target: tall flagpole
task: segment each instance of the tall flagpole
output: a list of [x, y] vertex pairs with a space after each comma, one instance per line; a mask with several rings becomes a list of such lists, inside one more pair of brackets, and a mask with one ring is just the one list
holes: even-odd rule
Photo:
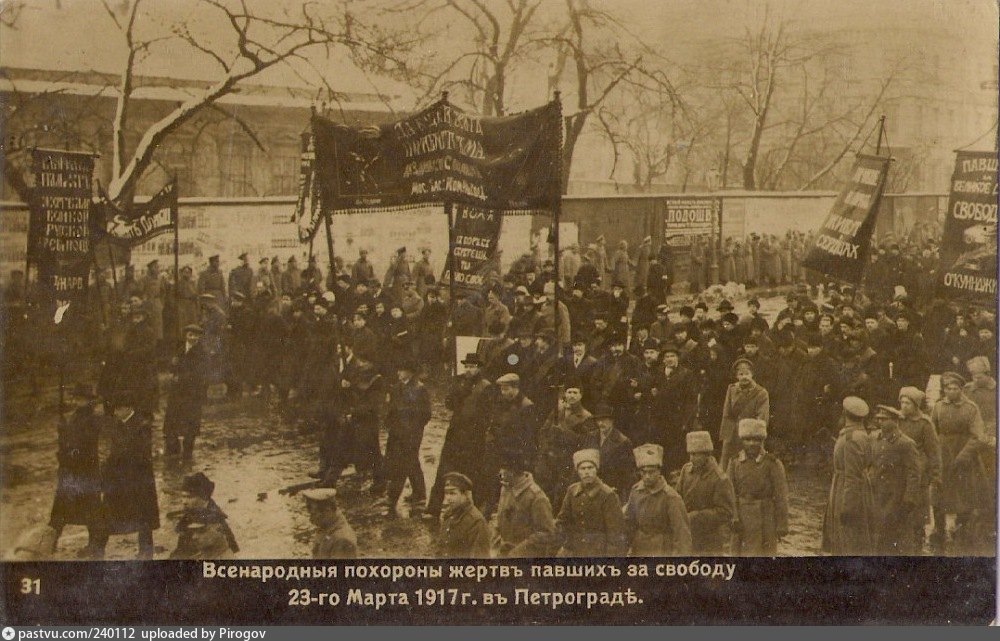
[[175, 333], [174, 342], [175, 344], [181, 339], [181, 330], [179, 309], [180, 295], [179, 286], [180, 282], [179, 265], [179, 211], [176, 173], [173, 178], [173, 196], [171, 200], [171, 215], [173, 219], [174, 235], [174, 307]]

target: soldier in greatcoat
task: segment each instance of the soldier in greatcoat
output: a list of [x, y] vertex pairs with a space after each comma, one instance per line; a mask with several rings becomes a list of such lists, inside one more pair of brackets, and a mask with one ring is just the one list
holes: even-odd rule
[[312, 546], [312, 559], [353, 559], [358, 557], [356, 534], [336, 502], [336, 490], [332, 488], [313, 488], [302, 491], [309, 514], [310, 522], [317, 527]]
[[634, 449], [634, 458], [642, 479], [633, 486], [628, 501], [623, 510], [629, 546], [629, 555], [638, 557], [691, 555], [692, 551], [692, 541], [688, 514], [681, 496], [667, 483], [662, 474], [663, 457], [663, 447], [657, 444], [646, 444]]
[[200, 342], [203, 331], [199, 325], [189, 325], [184, 328], [185, 344], [174, 360], [163, 428], [165, 443], [164, 456], [174, 456], [183, 455], [183, 459], [190, 460], [193, 456], [194, 442], [200, 431], [203, 405], [206, 395], [207, 386], [205, 377], [207, 368], [207, 355]]
[[470, 478], [459, 472], [448, 472], [443, 479], [443, 509], [437, 547], [440, 556], [448, 558], [489, 558], [491, 537], [489, 527], [485, 519], [473, 502], [473, 486]]
[[553, 550], [555, 541], [555, 524], [549, 499], [535, 482], [530, 471], [530, 460], [517, 448], [500, 452], [500, 479], [501, 487], [493, 546], [498, 557], [516, 558], [550, 556]]
[[723, 406], [720, 430], [720, 440], [722, 444], [721, 465], [725, 468], [730, 460], [737, 455], [740, 449], [740, 440], [737, 434], [737, 427], [740, 419], [751, 418], [767, 422], [769, 418], [769, 395], [767, 390], [754, 381], [754, 365], [749, 359], [741, 358], [733, 362], [732, 373], [736, 381], [728, 386]]
[[230, 558], [240, 550], [234, 535], [227, 522], [227, 516], [215, 502], [212, 497], [216, 485], [204, 473], [199, 472], [187, 476], [183, 479], [184, 507], [176, 526], [178, 541], [175, 549], [170, 555], [170, 559], [219, 559]]
[[901, 412], [894, 408], [879, 404], [876, 410], [874, 419], [879, 431], [875, 444], [874, 480], [875, 518], [876, 528], [875, 545], [877, 553], [887, 555], [913, 555], [919, 553], [918, 542], [914, 537], [916, 530], [914, 524], [920, 519], [919, 509], [922, 505], [921, 492], [920, 456], [914, 441], [900, 431]]
[[534, 470], [536, 480], [553, 502], [554, 509], [558, 510], [570, 484], [574, 482], [575, 474], [572, 462], [573, 453], [580, 449], [586, 425], [592, 414], [581, 406], [582, 393], [578, 382], [571, 381], [565, 390], [555, 409], [544, 422], [540, 430], [538, 452]]
[[864, 420], [869, 414], [869, 406], [859, 397], [846, 397], [843, 402], [843, 427], [838, 435], [833, 452], [833, 476], [823, 526], [823, 550], [834, 555], [868, 555], [873, 552], [874, 500], [871, 477], [874, 460], [874, 442], [865, 429]]
[[686, 446], [691, 460], [682, 467], [676, 488], [683, 500], [688, 513], [694, 554], [723, 554], [731, 536], [731, 526], [736, 517], [736, 502], [732, 482], [713, 457], [713, 446], [710, 433], [706, 431], [696, 431], [686, 434]]
[[764, 441], [767, 435], [766, 424], [759, 419], [742, 419], [737, 427], [739, 437], [742, 443], [742, 450], [730, 463], [727, 469], [727, 475], [733, 485], [736, 498], [737, 519], [733, 526], [734, 533], [730, 551], [733, 555], [754, 556], [775, 556], [778, 541], [788, 533], [788, 492], [784, 467], [779, 459], [764, 449]]
[[579, 480], [568, 488], [556, 521], [557, 532], [563, 543], [557, 555], [567, 557], [619, 556], [624, 554], [627, 548], [624, 519], [618, 497], [614, 490], [603, 482], [598, 475], [601, 456], [599, 449], [587, 448], [573, 453], [573, 461]]
[[899, 396], [899, 407], [901, 415], [898, 421], [902, 433], [914, 441], [917, 447], [921, 473], [921, 489], [920, 504], [917, 508], [918, 517], [913, 522], [916, 553], [922, 551], [925, 534], [925, 529], [931, 504], [931, 494], [939, 492], [941, 485], [941, 450], [940, 441], [932, 421], [922, 410], [925, 396], [923, 392], [912, 386], [907, 386], [900, 389]]

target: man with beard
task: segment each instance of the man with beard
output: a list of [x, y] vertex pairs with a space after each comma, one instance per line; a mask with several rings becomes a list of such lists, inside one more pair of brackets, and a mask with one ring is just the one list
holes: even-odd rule
[[690, 369], [680, 364], [678, 347], [669, 343], [661, 349], [663, 364], [652, 382], [648, 400], [650, 404], [651, 428], [656, 444], [662, 445], [664, 452], [664, 464], [668, 472], [678, 468], [684, 463], [685, 455], [684, 434], [690, 430], [697, 410], [697, 393], [694, 376]]
[[923, 520], [918, 510], [921, 505], [920, 457], [915, 442], [900, 431], [901, 411], [880, 404], [875, 411], [875, 422], [880, 432], [874, 444], [874, 465], [873, 470], [875, 529], [875, 552], [886, 555], [914, 555], [919, 553], [918, 541], [914, 539], [915, 524]]
[[610, 407], [601, 404], [594, 410], [590, 430], [583, 436], [582, 443], [583, 448], [592, 448], [600, 452], [602, 473], [607, 484], [618, 493], [619, 497], [624, 500], [635, 480], [633, 467], [631, 461], [632, 442], [620, 431], [615, 426], [615, 420]]
[[[504, 451], [514, 453], [528, 465], [525, 469], [532, 469], [536, 453], [538, 420], [536, 406], [522, 393], [520, 376], [513, 373], [507, 373], [495, 380], [499, 393], [493, 396], [488, 409], [485, 440], [487, 453]], [[488, 473], [483, 473], [487, 482], [479, 503], [484, 509], [484, 514], [490, 515], [497, 502], [498, 488], [496, 484], [498, 468], [484, 461], [484, 465], [489, 466]]]
[[443, 511], [437, 543], [438, 556], [445, 558], [490, 558], [490, 531], [485, 519], [473, 502], [473, 483], [466, 475], [453, 471], [442, 476], [443, 496]]
[[644, 444], [633, 451], [635, 462], [642, 479], [632, 487], [628, 501], [623, 509], [627, 536], [629, 541], [629, 556], [637, 557], [686, 556], [692, 554], [692, 542], [687, 510], [681, 497], [665, 480], [662, 473], [663, 457], [663, 448], [655, 444]]
[[568, 379], [575, 381], [580, 387], [586, 406], [595, 406], [598, 399], [598, 392], [593, 378], [597, 367], [597, 360], [588, 354], [586, 341], [577, 333], [572, 342], [572, 353], [563, 359], [563, 375]]
[[690, 461], [683, 466], [676, 488], [686, 507], [691, 531], [693, 554], [722, 555], [731, 536], [731, 525], [736, 517], [735, 497], [732, 483], [714, 458], [711, 436], [706, 430], [686, 433], [686, 444]]
[[[436, 479], [431, 491], [427, 512], [430, 518], [439, 518], [444, 492], [444, 480], [449, 473], [458, 472], [470, 478], [472, 487], [481, 493], [489, 486], [491, 479], [486, 478], [490, 467], [484, 464], [488, 453], [485, 446], [486, 410], [496, 390], [482, 374], [482, 361], [476, 353], [469, 353], [461, 362], [466, 371], [454, 378], [451, 389], [446, 397], [445, 404], [452, 414], [441, 452]], [[482, 495], [478, 497], [480, 505], [484, 503]]]
[[416, 365], [404, 360], [397, 368], [398, 380], [389, 391], [385, 422], [389, 435], [386, 458], [387, 476], [387, 495], [390, 519], [396, 517], [396, 505], [402, 492], [405, 481], [409, 479], [412, 490], [410, 501], [416, 511], [422, 511], [422, 504], [426, 497], [426, 493], [419, 454], [419, 449], [425, 427], [431, 417], [431, 406], [429, 393], [422, 383], [416, 379]]
[[546, 418], [539, 432], [538, 454], [534, 469], [536, 480], [552, 501], [554, 509], [558, 511], [567, 488], [573, 481], [572, 454], [580, 448], [588, 429], [592, 414], [581, 405], [582, 391], [579, 383], [573, 381], [568, 384], [555, 410]]
[[554, 548], [555, 526], [550, 500], [535, 482], [531, 473], [529, 460], [516, 450], [499, 450], [499, 483], [501, 487], [497, 511], [496, 532], [493, 543], [499, 558], [528, 558], [549, 556]]
[[194, 442], [200, 431], [202, 416], [202, 408], [206, 395], [207, 384], [204, 377], [206, 360], [206, 354], [200, 343], [202, 332], [201, 326], [190, 325], [184, 328], [185, 344], [182, 350], [174, 359], [171, 385], [168, 397], [163, 427], [165, 443], [164, 452], [165, 457], [175, 457], [180, 455], [186, 460], [191, 460], [193, 456]]
[[788, 533], [788, 516], [789, 510], [787, 484], [784, 468], [779, 459], [765, 450], [763, 444], [767, 435], [766, 422], [755, 419], [742, 419], [737, 427], [743, 450], [727, 466], [727, 476], [733, 486], [736, 498], [737, 520], [733, 525], [734, 533], [730, 549], [731, 554], [741, 556], [776, 556], [778, 541]]
[[583, 557], [622, 556], [627, 548], [624, 521], [620, 503], [615, 491], [597, 475], [602, 460], [598, 449], [588, 448], [573, 453], [572, 460], [579, 480], [568, 488], [556, 521], [556, 528], [562, 544], [557, 556], [564, 557]]
[[[648, 325], [649, 331], [649, 337], [661, 342], [670, 341], [674, 335], [674, 325], [669, 319], [669, 307], [664, 304], [656, 306], [655, 315], [655, 319]], [[633, 327], [641, 326], [636, 321], [633, 315]]]

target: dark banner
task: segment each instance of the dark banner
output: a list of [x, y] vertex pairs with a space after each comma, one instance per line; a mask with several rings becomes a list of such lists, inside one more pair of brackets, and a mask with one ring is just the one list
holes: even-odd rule
[[672, 197], [663, 199], [663, 238], [672, 248], [686, 250], [691, 246], [693, 237], [706, 235], [711, 242], [717, 241], [721, 235], [721, 219], [722, 199], [718, 197]]
[[451, 238], [452, 249], [446, 260], [446, 265], [441, 279], [441, 283], [449, 283], [451, 276], [450, 272], [454, 265], [454, 288], [480, 292], [492, 265], [499, 270], [499, 266], [496, 262], [496, 254], [503, 218], [503, 212], [460, 205], [455, 205]]
[[[450, 560], [264, 560], [119, 562], [20, 562], [1, 565], [5, 625], [234, 625], [485, 624], [639, 625], [742, 624], [916, 624], [987, 625], [995, 616], [995, 558], [984, 557], [633, 558]], [[130, 638], [127, 628], [117, 628], [120, 638]]]
[[91, 262], [92, 222], [91, 218], [93, 155], [86, 153], [36, 149], [33, 153], [33, 176], [34, 180], [29, 227], [29, 249], [31, 260], [38, 268], [38, 288], [42, 307], [63, 310], [54, 317], [58, 323], [72, 304], [84, 306]]
[[297, 223], [299, 242], [307, 242], [315, 236], [321, 217], [319, 186], [315, 173], [315, 160], [314, 137], [309, 133], [303, 133], [302, 138], [302, 149], [300, 157], [300, 169], [298, 187], [298, 198], [292, 221]]
[[465, 112], [443, 100], [407, 118], [379, 126], [353, 127], [337, 124], [321, 116], [313, 116], [312, 128], [315, 139], [315, 165], [324, 209], [338, 211], [351, 209], [408, 206], [424, 203], [454, 202], [500, 210], [537, 209], [556, 211], [560, 200], [561, 144], [561, 107], [557, 102], [510, 117], [488, 118]]
[[146, 203], [134, 205], [131, 212], [120, 210], [109, 201], [105, 200], [103, 231], [110, 241], [130, 247], [134, 247], [173, 229], [177, 223], [178, 205], [176, 183], [172, 181]]
[[886, 180], [890, 158], [859, 154], [848, 182], [838, 196], [812, 247], [803, 262], [803, 266], [849, 282], [860, 283], [869, 255], [872, 235]]
[[998, 163], [997, 152], [958, 151], [956, 159], [940, 251], [939, 280], [939, 293], [948, 298], [995, 305], [997, 290], [997, 235]]

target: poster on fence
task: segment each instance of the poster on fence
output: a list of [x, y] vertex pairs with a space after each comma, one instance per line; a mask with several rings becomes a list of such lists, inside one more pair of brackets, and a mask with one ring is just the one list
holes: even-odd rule
[[700, 198], [696, 197], [670, 197], [662, 200], [663, 239], [673, 248], [685, 250], [691, 246], [693, 237], [706, 236], [714, 243], [720, 234], [722, 199], [717, 197]]
[[850, 282], [860, 283], [869, 255], [872, 235], [886, 181], [890, 157], [859, 154], [847, 183], [839, 194], [817, 235], [815, 242], [803, 262], [804, 267]]
[[996, 152], [958, 151], [953, 175], [940, 252], [939, 287], [941, 295], [949, 299], [960, 299], [995, 306], [997, 289], [997, 233], [998, 163]]

